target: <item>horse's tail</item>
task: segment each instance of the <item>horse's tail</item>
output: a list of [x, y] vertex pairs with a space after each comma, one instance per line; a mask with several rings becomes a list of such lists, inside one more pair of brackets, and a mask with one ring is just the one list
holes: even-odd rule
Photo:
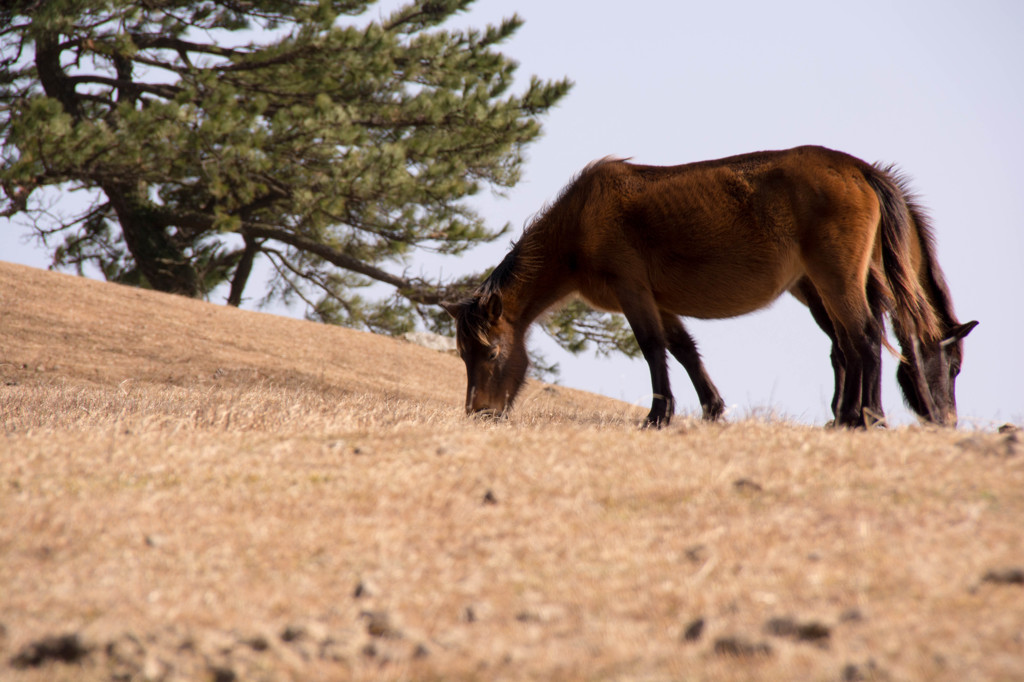
[[878, 198], [880, 206], [881, 250], [882, 269], [891, 295], [890, 312], [895, 323], [905, 335], [931, 340], [939, 339], [941, 334], [936, 312], [925, 293], [913, 267], [910, 245], [913, 240], [919, 240], [917, 221], [923, 220], [923, 214], [908, 190], [905, 181], [891, 166], [885, 167], [876, 165], [864, 168], [864, 176]]

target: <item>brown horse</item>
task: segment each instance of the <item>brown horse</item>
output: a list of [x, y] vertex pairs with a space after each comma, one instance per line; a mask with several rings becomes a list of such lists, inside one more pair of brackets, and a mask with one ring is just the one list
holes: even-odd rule
[[457, 322], [457, 344], [468, 373], [466, 411], [502, 414], [510, 407], [525, 378], [528, 363], [525, 342], [527, 329], [540, 314], [574, 293], [598, 308], [625, 313], [652, 374], [653, 400], [647, 424], [666, 425], [674, 411], [664, 351], [668, 349], [688, 371], [708, 420], [718, 418], [725, 406], [679, 316], [722, 319], [758, 310], [788, 290], [807, 305], [832, 342], [837, 391], [832, 403], [837, 425], [862, 426], [882, 420], [880, 377], [883, 315], [889, 313], [903, 351], [898, 377], [909, 406], [925, 418], [938, 423], [955, 423], [954, 381], [962, 360], [962, 339], [976, 323], [960, 325], [953, 314], [948, 291], [935, 258], [930, 229], [924, 215], [893, 171], [817, 146], [761, 153], [671, 167], [640, 166], [609, 158], [587, 166], [531, 225], [470, 299], [445, 306]]

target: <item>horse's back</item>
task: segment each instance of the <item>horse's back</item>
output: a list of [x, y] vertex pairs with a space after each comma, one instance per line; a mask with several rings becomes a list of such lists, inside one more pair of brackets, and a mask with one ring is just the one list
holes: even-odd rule
[[710, 318], [733, 317], [767, 306], [808, 272], [808, 257], [848, 240], [850, 231], [872, 220], [871, 211], [878, 211], [869, 186], [864, 181], [864, 162], [849, 155], [819, 147], [802, 147], [789, 150], [760, 152], [678, 166], [658, 167], [611, 161], [595, 167], [595, 206], [591, 206], [584, 238], [593, 261], [606, 273], [616, 263], [629, 270], [618, 274], [646, 281], [659, 301], [667, 310], [687, 316]]

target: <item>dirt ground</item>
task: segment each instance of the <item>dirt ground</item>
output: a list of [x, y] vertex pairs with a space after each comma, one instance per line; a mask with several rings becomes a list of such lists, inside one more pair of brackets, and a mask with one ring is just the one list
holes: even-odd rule
[[1009, 425], [1000, 432], [905, 427], [871, 432], [834, 431], [766, 419], [707, 425], [683, 415], [661, 432], [638, 429], [644, 410], [601, 397], [532, 382], [508, 421], [481, 423], [461, 414], [465, 372], [458, 358], [396, 340], [0, 263], [0, 679], [7, 680], [770, 680], [1024, 680], [1024, 436]]

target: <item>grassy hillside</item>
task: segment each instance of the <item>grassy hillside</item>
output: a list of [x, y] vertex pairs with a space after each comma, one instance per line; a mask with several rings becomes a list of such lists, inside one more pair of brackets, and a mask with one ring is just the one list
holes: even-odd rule
[[1013, 680], [1024, 679], [1024, 453], [1018, 434], [903, 428], [859, 434], [755, 421], [708, 426], [682, 418], [662, 432], [637, 430], [643, 411], [602, 397], [531, 383], [511, 419], [501, 423], [470, 421], [461, 412], [465, 370], [456, 358], [398, 341], [0, 263], [0, 680], [550, 679], [557, 680]]

